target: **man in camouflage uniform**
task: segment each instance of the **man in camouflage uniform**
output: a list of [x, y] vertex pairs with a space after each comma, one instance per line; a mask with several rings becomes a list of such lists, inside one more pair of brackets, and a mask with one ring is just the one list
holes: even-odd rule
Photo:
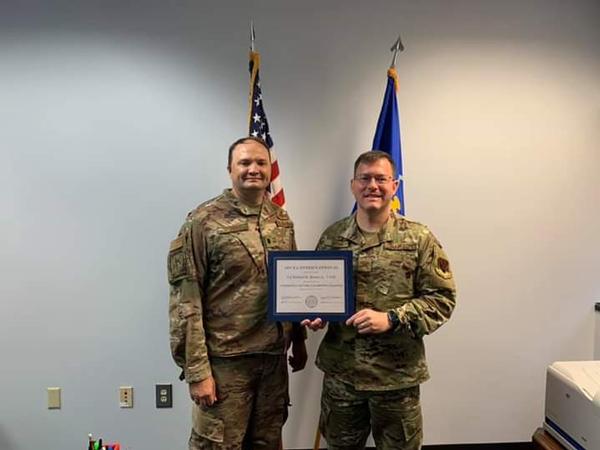
[[[438, 241], [425, 226], [390, 212], [390, 205], [398, 187], [393, 160], [384, 152], [370, 151], [360, 155], [355, 164], [351, 188], [357, 204], [357, 213], [334, 223], [321, 236], [317, 248], [321, 250], [351, 250], [353, 254], [354, 285], [357, 312], [344, 323], [330, 323], [317, 355], [316, 365], [325, 373], [321, 401], [320, 429], [330, 449], [363, 449], [371, 429], [378, 450], [418, 450], [422, 443], [422, 422], [419, 385], [429, 378], [424, 349], [423, 336], [433, 332], [449, 319], [455, 305], [455, 286], [447, 257]], [[323, 328], [326, 324], [320, 319], [301, 322], [313, 329]]]
[[262, 140], [250, 137], [237, 140], [229, 149], [228, 169], [233, 189], [226, 189], [223, 194], [202, 204], [189, 214], [176, 239], [171, 242], [168, 261], [168, 271], [170, 287], [170, 339], [173, 358], [183, 370], [182, 376], [189, 385], [190, 397], [194, 401], [190, 449], [279, 449], [282, 426], [287, 416], [288, 384], [285, 356], [290, 340], [293, 346], [290, 364], [294, 370], [303, 369], [306, 359], [303, 329], [288, 323], [267, 322], [267, 252], [271, 250], [292, 250], [296, 248], [293, 225], [286, 212], [269, 201], [266, 194], [271, 172], [269, 151]]

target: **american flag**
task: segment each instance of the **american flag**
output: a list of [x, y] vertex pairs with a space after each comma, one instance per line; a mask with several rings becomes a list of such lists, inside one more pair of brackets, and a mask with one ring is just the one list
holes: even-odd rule
[[285, 199], [277, 158], [273, 148], [273, 142], [269, 132], [269, 128], [263, 104], [259, 75], [260, 59], [259, 52], [251, 51], [249, 63], [250, 77], [250, 93], [249, 98], [250, 102], [249, 113], [249, 135], [261, 138], [266, 142], [270, 150], [271, 158], [271, 178], [270, 189], [271, 201], [285, 209]]

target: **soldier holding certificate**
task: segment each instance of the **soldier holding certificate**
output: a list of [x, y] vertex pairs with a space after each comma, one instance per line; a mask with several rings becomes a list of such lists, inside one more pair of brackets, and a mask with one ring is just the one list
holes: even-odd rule
[[[330, 323], [317, 355], [316, 364], [325, 373], [321, 401], [320, 429], [330, 449], [363, 449], [371, 430], [378, 450], [418, 450], [422, 443], [422, 422], [419, 385], [429, 378], [425, 355], [423, 337], [435, 331], [449, 319], [455, 306], [455, 285], [448, 259], [440, 244], [427, 227], [390, 212], [390, 205], [398, 187], [393, 160], [385, 152], [369, 151], [359, 156], [355, 163], [351, 189], [357, 204], [356, 214], [336, 222], [324, 231], [318, 243], [318, 250], [352, 250], [356, 311], [345, 323]], [[304, 325], [316, 329], [325, 327], [324, 320], [303, 320]]]
[[303, 329], [287, 323], [267, 321], [267, 252], [271, 250], [292, 250], [296, 248], [293, 225], [286, 212], [271, 202], [266, 195], [271, 173], [269, 150], [261, 139], [247, 137], [234, 142], [229, 149], [228, 170], [232, 184], [223, 194], [202, 204], [189, 214], [176, 239], [171, 242], [168, 263], [170, 290], [170, 338], [173, 358], [182, 369], [193, 403], [193, 424], [189, 445], [190, 450], [209, 449], [279, 449], [282, 426], [287, 416], [288, 390], [286, 355], [288, 344], [292, 342], [292, 356], [289, 361], [295, 371], [303, 369], [306, 359]]

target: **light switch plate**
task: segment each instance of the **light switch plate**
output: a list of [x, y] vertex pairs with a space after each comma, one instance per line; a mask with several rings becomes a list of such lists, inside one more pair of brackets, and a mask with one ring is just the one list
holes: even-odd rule
[[121, 386], [119, 389], [119, 406], [122, 408], [133, 408], [133, 387], [129, 386]]
[[61, 407], [61, 388], [59, 387], [48, 387], [47, 389], [48, 401], [48, 409], [60, 409]]

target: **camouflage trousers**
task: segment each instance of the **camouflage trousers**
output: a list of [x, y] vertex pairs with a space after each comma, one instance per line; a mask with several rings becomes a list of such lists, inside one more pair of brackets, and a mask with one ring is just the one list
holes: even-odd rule
[[420, 450], [422, 443], [422, 422], [419, 386], [404, 389], [388, 391], [357, 391], [350, 385], [337, 380], [329, 375], [324, 376], [321, 403], [320, 430], [327, 442], [328, 450], [356, 450], [364, 448], [371, 429], [377, 450]]
[[271, 450], [279, 450], [282, 427], [287, 417], [288, 397], [288, 382], [285, 355], [253, 354], [226, 358], [211, 358], [211, 366], [217, 389], [217, 402], [211, 406], [193, 406], [193, 426], [189, 444], [189, 450], [238, 450], [242, 449]]

